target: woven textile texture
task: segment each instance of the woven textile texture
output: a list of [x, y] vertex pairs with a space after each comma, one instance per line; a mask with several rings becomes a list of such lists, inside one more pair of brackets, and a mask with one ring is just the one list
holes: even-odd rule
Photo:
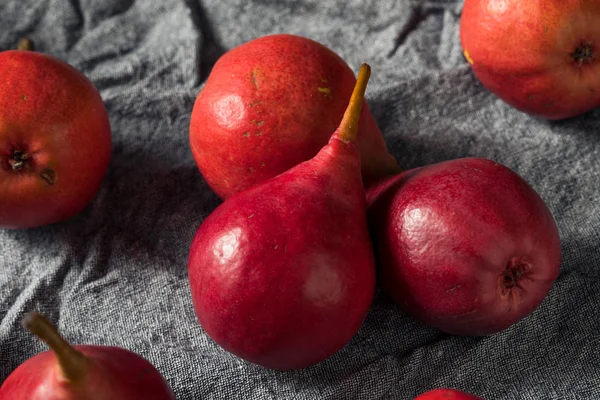
[[[531, 117], [506, 105], [478, 83], [462, 55], [458, 32], [463, 1], [371, 0], [1, 0], [0, 5], [0, 50], [11, 49], [24, 34], [35, 42], [36, 50], [57, 56], [79, 69], [98, 87], [108, 110], [113, 133], [113, 152], [107, 175], [94, 201], [79, 215], [52, 226], [23, 230], [0, 230], [0, 383], [23, 361], [47, 348], [19, 326], [24, 312], [38, 309], [50, 318], [70, 342], [121, 346], [146, 357], [166, 378], [179, 399], [321, 399], [410, 399], [427, 390], [445, 386], [465, 390], [489, 400], [555, 400], [600, 399], [600, 189], [600, 109], [559, 123]], [[216, 60], [227, 50], [261, 35], [286, 32], [313, 38], [337, 52], [357, 72], [362, 61], [373, 67], [366, 98], [392, 152], [404, 169], [465, 156], [489, 157], [511, 168], [525, 178], [547, 203], [559, 226], [563, 251], [560, 277], [537, 311], [501, 333], [482, 338], [448, 336], [413, 321], [379, 291], [362, 329], [344, 349], [320, 364], [300, 371], [277, 372], [246, 363], [220, 349], [203, 331], [193, 312], [187, 276], [187, 256], [192, 237], [204, 218], [221, 202], [203, 181], [189, 149], [188, 128], [194, 100]]]

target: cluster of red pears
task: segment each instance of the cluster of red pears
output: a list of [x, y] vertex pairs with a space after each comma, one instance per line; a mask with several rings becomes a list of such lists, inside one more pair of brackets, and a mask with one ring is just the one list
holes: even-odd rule
[[[533, 188], [515, 172], [497, 162], [481, 158], [461, 158], [403, 171], [389, 153], [364, 97], [371, 67], [363, 63], [356, 78], [348, 65], [330, 49], [312, 40], [292, 35], [271, 35], [252, 40], [226, 53], [214, 67], [193, 108], [189, 137], [195, 161], [209, 186], [224, 200], [200, 225], [191, 245], [188, 267], [192, 298], [200, 324], [212, 339], [231, 354], [268, 368], [283, 370], [305, 368], [326, 359], [344, 347], [359, 330], [371, 306], [377, 278], [404, 312], [427, 326], [455, 335], [490, 335], [506, 329], [534, 311], [545, 298], [559, 272], [561, 257], [559, 233], [551, 212]], [[428, 394], [426, 398], [474, 398], [449, 390]]]
[[[525, 318], [543, 302], [559, 273], [561, 254], [559, 233], [552, 214], [535, 190], [514, 171], [492, 160], [474, 157], [449, 160], [404, 171], [392, 156], [364, 97], [372, 68], [363, 63], [357, 77], [342, 57], [323, 45], [303, 37], [279, 33], [255, 39], [230, 50], [218, 60], [194, 103], [190, 124], [190, 149], [204, 180], [223, 201], [201, 224], [191, 245], [188, 266], [193, 305], [203, 329], [217, 344], [239, 357], [268, 368], [283, 370], [304, 368], [320, 362], [342, 349], [359, 330], [372, 304], [377, 280], [404, 313], [430, 328], [456, 335], [488, 335], [500, 332]], [[111, 151], [111, 132], [106, 110], [97, 89], [83, 74], [57, 58], [35, 52], [26, 41], [22, 49], [0, 52], [0, 228], [20, 229], [47, 225], [67, 219], [81, 211], [96, 195], [107, 169]], [[598, 56], [600, 3], [582, 0], [529, 2], [521, 0], [464, 0], [460, 33], [464, 56], [481, 83], [505, 102], [524, 112], [551, 120], [572, 117], [600, 106], [600, 78]], [[24, 325], [53, 349], [29, 359], [14, 371], [0, 388], [0, 399], [173, 399], [173, 392], [152, 365], [136, 354], [114, 347], [69, 345], [45, 318], [35, 312], [24, 317]], [[437, 389], [421, 395], [417, 399], [478, 399], [453, 389]]]

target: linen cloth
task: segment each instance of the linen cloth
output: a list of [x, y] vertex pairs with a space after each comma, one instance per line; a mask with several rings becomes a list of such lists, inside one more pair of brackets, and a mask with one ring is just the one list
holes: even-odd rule
[[[551, 122], [526, 115], [503, 103], [476, 80], [462, 54], [458, 35], [462, 1], [356, 0], [1, 0], [0, 5], [0, 51], [12, 48], [24, 34], [35, 42], [37, 50], [62, 58], [83, 72], [99, 89], [108, 110], [113, 133], [113, 155], [102, 189], [84, 212], [62, 223], [36, 229], [0, 231], [0, 382], [24, 360], [48, 348], [19, 326], [23, 313], [36, 309], [48, 316], [70, 342], [121, 346], [148, 358], [166, 378], [179, 399], [409, 399], [435, 387], [453, 387], [493, 400], [600, 399], [600, 192], [600, 109], [565, 121]], [[262, 35], [282, 32], [303, 35], [325, 44], [345, 59], [356, 73], [361, 62], [368, 62], [373, 70], [366, 97], [391, 151], [405, 169], [465, 156], [487, 157], [504, 164], [524, 177], [547, 203], [559, 226], [563, 253], [562, 272], [544, 302], [534, 313], [502, 333], [480, 338], [450, 336], [428, 328], [407, 317], [380, 290], [361, 330], [344, 349], [320, 364], [301, 371], [279, 372], [248, 364], [222, 350], [208, 338], [197, 321], [192, 307], [187, 277], [187, 256], [192, 237], [203, 220], [220, 202], [204, 182], [193, 161], [188, 142], [188, 128], [193, 102], [215, 62], [226, 50]]]

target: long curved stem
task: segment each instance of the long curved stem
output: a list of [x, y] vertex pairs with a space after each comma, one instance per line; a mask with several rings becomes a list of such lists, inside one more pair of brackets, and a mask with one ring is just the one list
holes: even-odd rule
[[22, 319], [22, 325], [49, 346], [55, 354], [64, 377], [68, 381], [74, 383], [83, 380], [88, 370], [90, 361], [87, 357], [72, 346], [61, 336], [56, 327], [38, 312], [30, 312]]
[[363, 63], [360, 68], [355, 86], [347, 107], [339, 127], [339, 131], [338, 135], [339, 139], [345, 142], [351, 142], [356, 140], [358, 129], [358, 125], [367, 84], [370, 77], [371, 69], [369, 65], [365, 63]]

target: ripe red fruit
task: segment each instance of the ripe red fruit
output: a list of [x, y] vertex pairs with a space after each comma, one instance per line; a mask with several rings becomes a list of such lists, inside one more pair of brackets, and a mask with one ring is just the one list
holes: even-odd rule
[[120, 347], [82, 345], [72, 346], [63, 339], [54, 326], [38, 313], [32, 312], [23, 319], [24, 326], [50, 346], [52, 350], [38, 354], [27, 360], [11, 373], [0, 388], [0, 400], [130, 400], [174, 400], [175, 396], [167, 383], [153, 365], [139, 355]]
[[475, 158], [464, 158], [439, 163], [405, 172], [369, 189], [367, 199], [369, 216], [384, 286], [406, 313], [428, 325], [451, 334], [464, 335], [485, 335], [495, 333], [512, 325], [536, 309], [547, 294], [559, 272], [561, 253], [559, 235], [553, 216], [538, 194], [518, 175], [506, 167], [487, 159]]
[[[283, 172], [317, 154], [328, 141], [341, 120], [355, 83], [354, 73], [344, 60], [328, 48], [310, 39], [286, 34], [277, 34], [258, 38], [243, 44], [224, 54], [216, 63], [196, 100], [192, 111], [189, 134], [192, 153], [198, 167], [207, 183], [221, 198], [225, 198]], [[357, 142], [360, 150], [362, 170], [365, 181], [398, 171], [396, 161], [388, 152], [382, 134], [364, 101], [362, 108]]]
[[73, 67], [51, 56], [24, 50], [8, 50], [0, 53], [0, 154], [0, 228], [25, 228], [46, 225], [63, 220], [76, 214], [85, 208], [97, 193], [107, 169], [111, 152], [111, 132], [107, 113], [98, 91], [86, 77]]
[[206, 333], [220, 346], [239, 357], [268, 368], [283, 370], [303, 368], [324, 360], [339, 350], [355, 335], [365, 318], [374, 295], [375, 281], [374, 258], [367, 226], [365, 196], [360, 170], [360, 157], [355, 141], [361, 106], [370, 71], [366, 63], [361, 69], [347, 112], [328, 144], [314, 157], [273, 178], [230, 197], [212, 212], [201, 225], [191, 245], [188, 268], [192, 298], [197, 316]]
[[492, 92], [512, 106], [527, 113], [550, 119], [561, 119], [575, 116], [600, 105], [600, 2], [585, 0], [540, 0], [536, 1], [516, 0], [464, 0], [460, 28], [460, 36], [464, 54], [477, 78]]
[[414, 400], [483, 400], [482, 398], [475, 396], [465, 392], [453, 389], [440, 388], [440, 389], [431, 390], [416, 397]]

